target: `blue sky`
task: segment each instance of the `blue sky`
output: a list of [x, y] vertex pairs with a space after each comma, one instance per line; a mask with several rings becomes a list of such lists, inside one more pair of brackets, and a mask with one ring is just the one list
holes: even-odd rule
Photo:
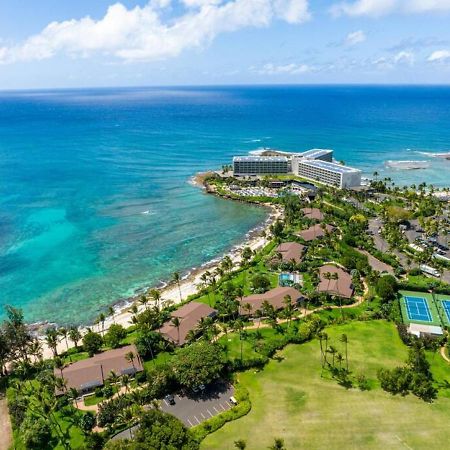
[[0, 0], [0, 89], [64, 87], [156, 85], [324, 83], [355, 83], [448, 84], [450, 80], [450, 0], [153, 0], [149, 1], [65, 0]]

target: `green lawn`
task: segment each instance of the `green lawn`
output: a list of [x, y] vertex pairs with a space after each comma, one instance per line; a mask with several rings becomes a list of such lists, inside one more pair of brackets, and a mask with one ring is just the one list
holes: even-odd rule
[[[390, 368], [403, 364], [407, 354], [407, 348], [403, 345], [393, 324], [382, 321], [357, 322], [331, 327], [326, 330], [334, 346], [343, 351], [339, 337], [346, 332], [349, 342], [348, 348], [350, 368], [353, 374], [362, 373], [368, 378], [373, 389], [365, 392], [354, 389], [347, 390], [328, 377], [321, 378], [319, 341], [315, 340], [301, 345], [290, 345], [279, 353], [281, 360], [271, 361], [264, 370], [257, 372], [253, 370], [240, 374], [239, 379], [249, 390], [253, 408], [248, 415], [225, 426], [205, 439], [200, 448], [219, 450], [234, 449], [234, 440], [246, 439], [248, 449], [265, 449], [272, 443], [274, 437], [282, 437], [285, 441], [287, 449], [395, 449], [399, 448], [422, 449], [437, 449], [446, 448], [448, 444], [448, 425], [450, 418], [450, 388], [443, 389], [434, 403], [428, 404], [411, 395], [406, 397], [393, 396], [381, 390], [376, 379], [377, 370], [381, 367]], [[445, 386], [445, 379], [450, 379], [450, 366], [436, 354], [429, 356], [433, 373], [441, 386]]]

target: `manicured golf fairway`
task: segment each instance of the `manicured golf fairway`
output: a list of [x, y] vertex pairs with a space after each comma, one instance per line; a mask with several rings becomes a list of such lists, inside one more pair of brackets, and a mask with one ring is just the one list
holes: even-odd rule
[[[265, 369], [258, 373], [250, 371], [240, 375], [240, 381], [249, 389], [253, 407], [248, 415], [225, 426], [205, 439], [202, 444], [202, 450], [217, 450], [234, 449], [234, 440], [243, 439], [247, 442], [247, 449], [263, 449], [272, 444], [274, 436], [284, 438], [287, 450], [308, 449], [428, 449], [440, 449], [448, 447], [448, 426], [450, 419], [450, 388], [441, 391], [437, 400], [430, 405], [413, 396], [401, 397], [388, 394], [381, 390], [376, 379], [377, 370], [381, 367], [391, 368], [403, 364], [407, 356], [407, 349], [400, 340], [394, 325], [383, 321], [368, 322], [356, 322], [326, 329], [332, 344], [341, 352], [344, 348], [338, 337], [345, 332], [349, 339], [348, 350], [350, 369], [355, 374], [362, 373], [370, 380], [372, 387], [371, 391], [362, 392], [357, 389], [346, 390], [334, 381], [320, 376], [320, 351], [318, 339], [303, 345], [290, 345], [279, 354], [284, 358], [281, 362], [271, 361]], [[433, 373], [438, 380], [450, 379], [450, 366], [437, 354], [430, 357]]]

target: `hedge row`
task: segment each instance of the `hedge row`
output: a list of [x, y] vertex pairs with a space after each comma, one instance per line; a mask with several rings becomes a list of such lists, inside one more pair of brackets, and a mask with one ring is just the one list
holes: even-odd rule
[[234, 396], [238, 403], [230, 409], [201, 423], [201, 424], [191, 429], [191, 433], [196, 440], [200, 442], [208, 435], [216, 431], [228, 422], [238, 419], [248, 414], [251, 409], [251, 403], [248, 390], [244, 387], [238, 384], [237, 385], [234, 394]]

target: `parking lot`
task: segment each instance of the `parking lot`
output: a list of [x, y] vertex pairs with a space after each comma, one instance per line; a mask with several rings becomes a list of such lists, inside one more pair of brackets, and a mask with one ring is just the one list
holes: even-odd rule
[[222, 382], [208, 386], [203, 393], [183, 395], [175, 394], [175, 404], [171, 405], [166, 400], [162, 400], [161, 405], [162, 410], [173, 415], [182, 421], [187, 427], [193, 427], [210, 418], [229, 409], [233, 406], [229, 399], [234, 393], [234, 389], [232, 385]]

